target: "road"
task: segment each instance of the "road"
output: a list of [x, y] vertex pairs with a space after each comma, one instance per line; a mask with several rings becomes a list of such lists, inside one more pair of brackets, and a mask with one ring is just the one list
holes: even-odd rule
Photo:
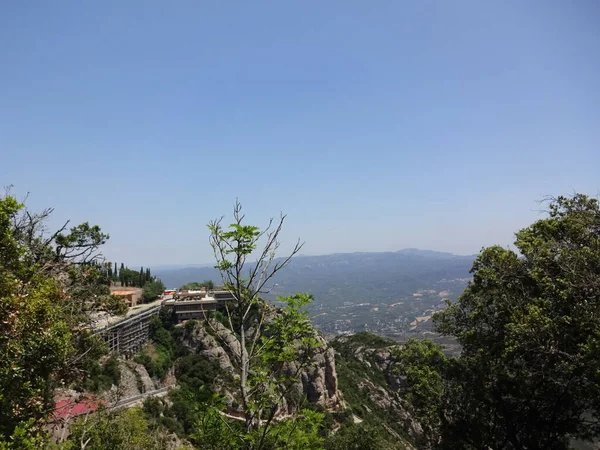
[[115, 409], [128, 408], [138, 406], [138, 403], [142, 404], [144, 399], [151, 397], [162, 397], [168, 394], [169, 387], [165, 387], [150, 391], [120, 400], [115, 403], [111, 405], [111, 409]]

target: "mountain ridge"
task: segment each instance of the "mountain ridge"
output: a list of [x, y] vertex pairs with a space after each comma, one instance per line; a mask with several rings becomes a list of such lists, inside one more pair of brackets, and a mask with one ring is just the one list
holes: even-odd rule
[[[431, 257], [438, 256], [458, 258], [469, 258], [474, 259], [477, 254], [468, 254], [466, 255], [427, 249], [421, 249], [409, 247], [397, 250], [381, 251], [374, 251], [338, 252], [314, 255], [304, 254], [299, 254], [293, 257], [293, 260], [313, 258], [323, 258], [343, 256], [399, 254], [410, 256], [416, 256]], [[215, 263], [189, 263], [187, 264], [174, 264], [155, 266], [151, 267], [155, 270], [163, 274], [165, 273], [187, 269], [212, 269]], [[281, 257], [275, 259], [281, 259]]]

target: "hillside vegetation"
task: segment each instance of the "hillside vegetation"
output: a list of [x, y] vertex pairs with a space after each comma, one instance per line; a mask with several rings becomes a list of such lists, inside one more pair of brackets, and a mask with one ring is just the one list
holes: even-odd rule
[[[300, 241], [286, 257], [276, 258], [284, 216], [262, 229], [245, 223], [239, 202], [235, 205], [232, 224], [225, 226], [217, 219], [208, 225], [220, 277], [234, 299], [198, 320], [176, 324], [167, 306], [151, 325], [151, 343], [131, 361], [108, 355], [103, 341], [91, 332], [93, 314], [123, 312], [123, 304], [109, 293], [112, 280], [99, 250], [109, 237], [98, 227], [85, 223], [48, 234], [45, 223], [51, 210], [33, 214], [11, 196], [0, 197], [0, 400], [0, 449], [152, 449], [199, 448], [206, 449], [370, 449], [509, 450], [593, 448], [600, 436], [600, 207], [597, 200], [580, 194], [550, 200], [546, 216], [516, 233], [515, 251], [496, 246], [483, 249], [472, 264], [471, 278], [461, 296], [431, 314], [432, 330], [457, 344], [459, 351], [446, 351], [434, 341], [410, 339], [399, 342], [367, 332], [338, 336], [328, 342], [312, 325], [307, 310], [313, 299], [309, 293], [286, 295], [273, 304], [265, 297], [268, 289], [293, 263], [302, 246]], [[141, 391], [147, 386], [172, 385], [167, 398], [149, 398], [142, 407], [119, 410], [90, 396], [94, 408], [66, 425], [54, 415], [56, 393], [69, 389], [81, 396], [84, 390], [99, 395], [118, 390], [125, 378]], [[445, 264], [455, 258], [410, 250], [401, 257], [438, 259]], [[49, 428], [65, 425], [60, 442], [51, 442]], [[245, 264], [249, 256], [259, 254], [257, 264]]]

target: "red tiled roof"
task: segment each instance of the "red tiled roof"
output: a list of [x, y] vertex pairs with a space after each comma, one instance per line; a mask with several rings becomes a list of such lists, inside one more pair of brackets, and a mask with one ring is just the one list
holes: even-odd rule
[[90, 396], [81, 398], [79, 401], [72, 399], [66, 399], [58, 400], [55, 404], [55, 409], [53, 415], [55, 419], [64, 419], [68, 417], [78, 416], [85, 413], [92, 412], [102, 405], [109, 406], [108, 403], [100, 399]]

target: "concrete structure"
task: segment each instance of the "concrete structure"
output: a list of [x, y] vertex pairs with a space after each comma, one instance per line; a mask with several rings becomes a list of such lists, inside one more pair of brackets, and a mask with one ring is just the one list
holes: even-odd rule
[[165, 305], [173, 307], [173, 313], [175, 316], [176, 323], [180, 323], [185, 320], [196, 319], [200, 319], [204, 318], [207, 312], [218, 310], [223, 306], [225, 302], [233, 300], [234, 298], [230, 291], [224, 290], [208, 291], [204, 289], [197, 291], [181, 291], [174, 295], [173, 300], [165, 302]]
[[182, 291], [173, 296], [173, 299], [167, 299], [150, 304], [138, 306], [141, 311], [130, 310], [127, 316], [120, 320], [109, 322], [105, 326], [96, 328], [93, 333], [100, 335], [108, 345], [110, 351], [120, 353], [127, 356], [132, 355], [141, 350], [148, 341], [151, 319], [158, 314], [163, 307], [171, 307], [177, 324], [187, 320], [204, 318], [206, 313], [220, 309], [226, 302], [234, 299], [233, 295], [227, 290], [203, 291]]
[[162, 305], [159, 305], [134, 315], [132, 315], [118, 322], [116, 322], [94, 331], [94, 334], [100, 334], [109, 347], [109, 351], [124, 354], [128, 356], [137, 353], [148, 342], [150, 325], [152, 317], [159, 314]]
[[195, 300], [177, 301], [172, 304], [175, 317], [176, 323], [180, 323], [185, 320], [204, 318], [206, 313], [210, 311], [215, 311], [217, 308], [217, 302], [213, 299], [202, 299], [200, 300]]

